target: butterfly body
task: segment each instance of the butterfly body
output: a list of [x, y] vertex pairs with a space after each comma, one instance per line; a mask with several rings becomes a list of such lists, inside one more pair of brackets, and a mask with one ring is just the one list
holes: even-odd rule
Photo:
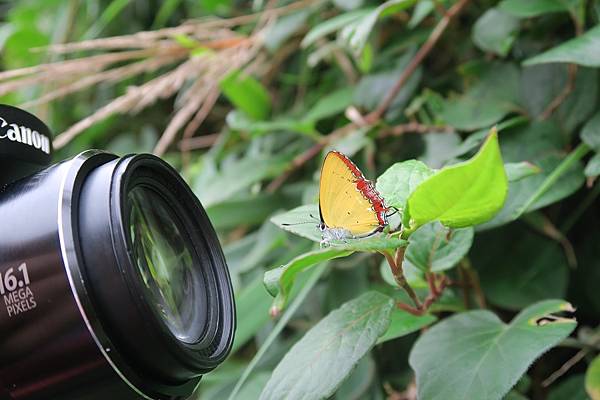
[[322, 243], [326, 244], [332, 240], [344, 240], [350, 238], [357, 238], [366, 237], [382, 231], [388, 224], [387, 217], [388, 208], [385, 204], [383, 199], [370, 181], [366, 179], [362, 173], [352, 161], [342, 153], [335, 151], [330, 151], [325, 158], [321, 173], [319, 200], [320, 222], [319, 227], [322, 233]]

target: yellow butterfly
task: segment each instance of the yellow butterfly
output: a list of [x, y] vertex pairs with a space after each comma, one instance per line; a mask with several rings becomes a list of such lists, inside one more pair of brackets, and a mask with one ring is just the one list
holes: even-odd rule
[[383, 199], [354, 163], [343, 154], [337, 151], [331, 151], [326, 155], [321, 171], [319, 195], [319, 206], [320, 222], [319, 227], [322, 233], [322, 244], [326, 244], [332, 240], [343, 240], [349, 238], [355, 238], [366, 237], [382, 231], [388, 224], [386, 212], [390, 209], [385, 204]]

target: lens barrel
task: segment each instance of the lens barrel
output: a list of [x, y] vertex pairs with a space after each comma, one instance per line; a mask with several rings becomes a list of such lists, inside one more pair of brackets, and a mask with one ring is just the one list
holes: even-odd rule
[[231, 349], [235, 327], [235, 309], [231, 284], [222, 251], [213, 227], [198, 200], [177, 172], [159, 158], [149, 155], [138, 155], [119, 158], [107, 153], [88, 151], [72, 159], [52, 166], [8, 185], [0, 193], [0, 355], [0, 400], [71, 399], [184, 399], [191, 395], [201, 377], [224, 361]]

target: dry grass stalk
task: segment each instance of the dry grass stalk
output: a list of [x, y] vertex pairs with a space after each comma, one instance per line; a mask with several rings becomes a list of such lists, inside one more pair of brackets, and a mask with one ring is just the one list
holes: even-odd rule
[[[38, 98], [20, 105], [24, 107], [34, 107], [72, 94], [101, 83], [114, 83], [148, 72], [156, 72], [172, 64], [171, 69], [138, 86], [131, 87], [122, 95], [115, 98], [92, 114], [72, 126], [55, 138], [54, 147], [61, 148], [90, 126], [114, 114], [135, 113], [159, 100], [177, 95], [174, 115], [156, 146], [155, 152], [160, 155], [167, 150], [182, 129], [185, 139], [193, 136], [212, 109], [220, 94], [218, 83], [229, 73], [237, 69], [262, 73], [265, 59], [260, 57], [264, 36], [277, 17], [312, 4], [319, 0], [301, 0], [279, 8], [271, 8], [259, 13], [226, 19], [206, 19], [186, 22], [177, 27], [114, 37], [54, 45], [46, 48], [50, 53], [63, 54], [85, 51], [103, 52], [84, 57], [9, 71], [0, 72], [0, 95], [36, 85], [49, 85], [52, 89]], [[253, 24], [253, 32], [248, 36], [241, 35], [234, 29], [245, 24]]]

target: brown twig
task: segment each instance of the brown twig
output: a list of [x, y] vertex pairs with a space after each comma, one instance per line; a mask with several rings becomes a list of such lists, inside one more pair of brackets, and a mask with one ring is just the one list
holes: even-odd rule
[[567, 372], [576, 364], [584, 358], [591, 350], [590, 348], [586, 348], [579, 351], [572, 357], [563, 364], [559, 369], [554, 372], [547, 378], [541, 383], [542, 387], [547, 387], [551, 385], [555, 381]]
[[577, 73], [577, 64], [568, 64], [568, 73], [567, 82], [565, 86], [562, 90], [549, 104], [540, 116], [540, 119], [544, 120], [548, 119], [571, 93], [574, 90]]
[[459, 14], [470, 0], [460, 0], [450, 8], [443, 16], [434, 28], [427, 40], [421, 47], [407, 66], [392, 88], [387, 94], [376, 109], [366, 117], [366, 120], [372, 123], [376, 122], [382, 117], [394, 100], [404, 85], [417, 68], [431, 51], [443, 34], [454, 17]]
[[207, 148], [212, 146], [216, 143], [220, 136], [220, 133], [214, 133], [212, 134], [199, 136], [191, 138], [184, 139], [179, 142], [179, 147], [181, 151], [188, 151]]
[[466, 275], [468, 283], [474, 290], [475, 297], [480, 308], [487, 309], [487, 304], [485, 299], [485, 295], [482, 289], [480, 282], [479, 277], [476, 271], [472, 267], [470, 262], [468, 258], [463, 258], [460, 263], [460, 265], [463, 269]]
[[401, 136], [407, 133], [417, 133], [421, 134], [430, 133], [451, 133], [455, 132], [454, 128], [447, 126], [442, 126], [422, 124], [417, 122], [411, 122], [402, 124], [382, 129], [379, 135], [380, 138], [392, 136]]

